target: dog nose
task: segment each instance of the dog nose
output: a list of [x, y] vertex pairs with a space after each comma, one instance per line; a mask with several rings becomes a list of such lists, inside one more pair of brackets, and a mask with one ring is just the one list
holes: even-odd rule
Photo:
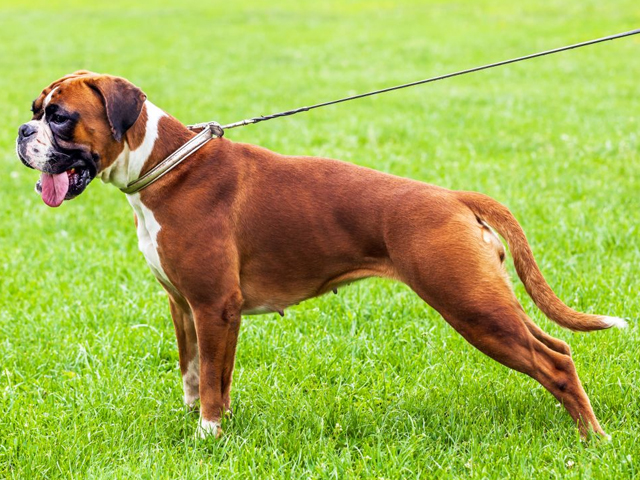
[[19, 135], [21, 139], [26, 138], [31, 136], [36, 132], [36, 128], [28, 123], [25, 123], [19, 127]]

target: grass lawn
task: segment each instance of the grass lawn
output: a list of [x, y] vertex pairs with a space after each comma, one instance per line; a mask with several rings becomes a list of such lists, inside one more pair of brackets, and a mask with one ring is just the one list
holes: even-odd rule
[[410, 1], [377, 0], [308, 2], [285, 0], [221, 2], [0, 0], [0, 389], [0, 478], [203, 478], [638, 478], [640, 474], [640, 332], [637, 324], [640, 253], [640, 36], [227, 132], [229, 139], [259, 144], [283, 153], [329, 156], [451, 188], [482, 191], [507, 204], [524, 226], [545, 276], [561, 298], [576, 309], [629, 318], [629, 330], [573, 334], [544, 319], [514, 279], [518, 297], [539, 326], [571, 344], [578, 371], [603, 428], [614, 437], [610, 443], [582, 442], [565, 410], [535, 381], [505, 368], [476, 351], [403, 284], [371, 279], [287, 310], [287, 314], [245, 317], [240, 336], [232, 402], [235, 417], [225, 423], [223, 439], [194, 440], [197, 415], [183, 408], [177, 349], [166, 298], [138, 251], [131, 210], [123, 194], [97, 181], [82, 196], [58, 209], [48, 209], [32, 190], [38, 174], [23, 167], [13, 153], [17, 126], [28, 119], [31, 100], [52, 80], [80, 68], [125, 76], [144, 89], [152, 101], [187, 123], [215, 119], [226, 123], [640, 27], [640, 4], [636, 0], [515, 2], [511, 0]]

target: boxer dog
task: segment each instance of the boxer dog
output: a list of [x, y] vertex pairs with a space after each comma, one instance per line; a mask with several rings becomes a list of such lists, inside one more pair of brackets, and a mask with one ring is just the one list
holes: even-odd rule
[[[169, 173], [140, 192], [126, 196], [136, 214], [139, 247], [153, 272], [168, 294], [179, 350], [185, 404], [192, 406], [200, 398], [199, 436], [219, 435], [221, 417], [230, 410], [230, 390], [241, 315], [276, 312], [359, 279], [375, 276], [403, 281], [445, 318], [468, 342], [493, 359], [538, 381], [566, 408], [584, 437], [590, 432], [605, 437], [579, 379], [567, 344], [546, 334], [528, 317], [514, 294], [504, 266], [505, 250], [492, 228], [506, 239], [518, 274], [531, 298], [544, 314], [563, 327], [580, 332], [626, 326], [623, 319], [577, 312], [560, 301], [542, 276], [520, 224], [506, 207], [481, 193], [450, 190], [331, 159], [284, 156], [256, 146], [215, 138]], [[19, 128], [17, 152], [24, 165], [42, 172], [36, 187], [46, 205], [56, 207], [82, 193], [95, 177], [121, 188], [142, 176], [196, 134], [149, 101], [141, 90], [123, 78], [79, 71], [51, 83], [32, 104], [33, 118]]]

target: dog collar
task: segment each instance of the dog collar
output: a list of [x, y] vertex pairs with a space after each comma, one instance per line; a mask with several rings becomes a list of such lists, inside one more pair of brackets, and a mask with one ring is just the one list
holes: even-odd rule
[[200, 132], [139, 178], [131, 182], [125, 187], [120, 190], [129, 195], [139, 192], [161, 178], [214, 138], [218, 138], [224, 136], [224, 131], [220, 125], [216, 122], [210, 122], [202, 126], [200, 125], [196, 126], [203, 129]]

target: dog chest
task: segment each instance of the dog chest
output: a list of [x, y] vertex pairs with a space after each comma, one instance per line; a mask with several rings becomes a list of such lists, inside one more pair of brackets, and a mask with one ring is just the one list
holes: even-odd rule
[[137, 226], [138, 246], [154, 275], [160, 280], [166, 284], [171, 285], [171, 284], [162, 267], [158, 253], [158, 247], [157, 238], [161, 228], [152, 211], [143, 204], [140, 199], [140, 194], [137, 193], [132, 195], [127, 195], [128, 200], [132, 207], [137, 217]]

